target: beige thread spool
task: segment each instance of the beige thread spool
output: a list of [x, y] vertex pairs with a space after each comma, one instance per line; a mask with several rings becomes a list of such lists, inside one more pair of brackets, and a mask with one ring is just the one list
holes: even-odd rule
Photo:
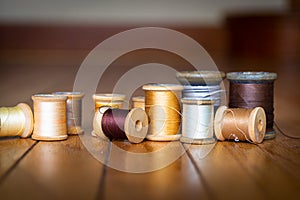
[[260, 107], [257, 107], [253, 109], [235, 108], [229, 108], [229, 109], [225, 106], [220, 106], [215, 115], [214, 128], [217, 139], [223, 141], [226, 139], [233, 139], [236, 141], [247, 141], [253, 143], [261, 143], [264, 138], [266, 130], [266, 117], [264, 109]]
[[19, 103], [17, 106], [13, 107], [1, 107], [0, 110], [0, 136], [19, 136], [23, 138], [29, 137], [31, 135], [33, 128], [33, 115], [31, 109], [27, 104], [23, 103]]
[[170, 141], [177, 140], [181, 137], [180, 130], [181, 117], [180, 110], [180, 105], [179, 101], [183, 87], [183, 86], [175, 84], [150, 84], [142, 86], [145, 93], [145, 110], [149, 118], [150, 122], [148, 132], [147, 139], [155, 141]]
[[133, 103], [132, 107], [135, 108], [143, 108], [141, 109], [145, 110], [145, 97], [141, 96], [135, 96], [137, 97], [133, 97], [132, 100], [132, 105]]
[[97, 108], [104, 107], [102, 106], [107, 106], [115, 108], [123, 108], [123, 104], [125, 100], [126, 96], [122, 94], [95, 94], [94, 93], [93, 98], [95, 105], [95, 111], [97, 111]]
[[68, 135], [67, 134], [66, 111], [66, 102], [67, 98], [66, 96], [62, 96], [50, 94], [37, 94], [32, 96], [34, 107], [34, 111], [35, 123], [32, 138], [36, 140], [43, 140], [47, 141], [62, 140], [67, 139]]
[[68, 97], [67, 98], [66, 104], [67, 112], [67, 133], [71, 135], [82, 134], [83, 132], [83, 128], [82, 130], [81, 123], [82, 103], [82, 99], [84, 96], [84, 94], [80, 92], [56, 92], [52, 94], [64, 96]]

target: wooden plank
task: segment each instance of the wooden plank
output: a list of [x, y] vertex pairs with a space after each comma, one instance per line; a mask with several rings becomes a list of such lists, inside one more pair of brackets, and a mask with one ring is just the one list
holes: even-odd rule
[[[146, 173], [130, 173], [122, 172], [112, 168], [107, 168], [103, 197], [109, 199], [179, 199], [183, 199], [187, 198], [192, 199], [211, 199], [205, 187], [205, 183], [200, 178], [195, 168], [187, 156], [183, 147], [180, 142], [156, 142], [146, 141], [140, 144], [133, 144], [121, 142], [114, 142], [111, 147], [110, 162], [114, 162], [114, 159], [118, 159], [121, 158], [118, 153], [114, 148], [119, 148], [129, 153], [137, 153], [143, 155], [144, 159], [130, 160], [126, 155], [124, 160], [120, 160], [120, 165], [127, 165], [132, 167], [132, 165], [141, 165], [146, 168], [153, 169], [159, 166], [164, 165], [163, 161], [172, 159], [169, 158], [184, 154], [167, 166], [159, 170]], [[157, 152], [163, 152], [160, 154]]]
[[11, 170], [16, 163], [17, 162], [33, 147], [36, 142], [30, 139], [21, 139], [17, 137], [11, 138], [1, 138], [0, 141], [0, 184], [3, 178], [4, 179], [5, 174], [10, 170]]
[[[66, 141], [54, 142], [39, 142], [18, 165], [9, 175], [0, 187], [1, 199], [94, 199], [97, 195], [97, 191], [100, 185], [103, 168], [102, 164], [92, 157], [82, 144], [81, 139], [77, 136], [71, 136]], [[92, 137], [90, 139], [94, 145], [104, 148], [101, 141]]]
[[[206, 147], [206, 145], [198, 146], [200, 145], [194, 145], [190, 146], [188, 152], [191, 157], [198, 168], [203, 178], [207, 183], [210, 191], [216, 199], [265, 199], [265, 195], [262, 189], [256, 184], [252, 178], [243, 167], [243, 164], [237, 162], [236, 157], [240, 157], [237, 151], [233, 151], [229, 150], [235, 148], [234, 143], [230, 142], [219, 142], [214, 146], [210, 147]], [[243, 144], [245, 149], [249, 149], [247, 144]], [[247, 158], [244, 161], [245, 166], [247, 163]], [[210, 149], [204, 149], [206, 148], [212, 148]]]

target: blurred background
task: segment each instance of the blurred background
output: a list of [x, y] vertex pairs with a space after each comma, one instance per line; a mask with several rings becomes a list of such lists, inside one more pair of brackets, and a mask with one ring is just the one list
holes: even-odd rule
[[[99, 43], [113, 35], [132, 28], [150, 26], [166, 27], [179, 31], [191, 37], [197, 41], [208, 51], [220, 70], [227, 72], [232, 71], [271, 71], [279, 73], [275, 86], [275, 105], [276, 119], [283, 124], [283, 129], [291, 123], [300, 125], [298, 116], [300, 91], [297, 87], [300, 81], [300, 4], [298, 0], [173, 0], [29, 0], [25, 1], [13, 0], [0, 0], [0, 78], [1, 82], [0, 91], [0, 106], [13, 106], [19, 102], [26, 102], [32, 105], [31, 95], [37, 93], [44, 93], [56, 91], [71, 91], [77, 71], [87, 54]], [[97, 92], [111, 92], [114, 84], [120, 76], [131, 68], [140, 64], [157, 62], [168, 65], [178, 70], [193, 69], [187, 61], [169, 52], [150, 49], [144, 49], [125, 54], [113, 62], [99, 82]], [[136, 91], [137, 95], [143, 91]], [[294, 130], [300, 130], [298, 126]]]

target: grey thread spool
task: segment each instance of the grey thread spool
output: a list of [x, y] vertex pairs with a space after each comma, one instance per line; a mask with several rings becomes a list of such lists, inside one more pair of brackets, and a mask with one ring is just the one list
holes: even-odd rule
[[187, 71], [177, 72], [176, 76], [178, 80], [184, 87], [183, 91], [182, 92], [182, 98], [193, 99], [195, 99], [207, 101], [213, 101], [215, 102], [214, 107], [215, 112], [219, 106], [224, 103], [222, 102], [223, 97], [222, 93], [226, 93], [224, 92], [226, 91], [221, 88], [220, 84], [225, 77], [225, 73], [220, 71], [208, 71], [202, 70], [204, 71]]
[[67, 98], [66, 104], [67, 114], [67, 133], [71, 135], [82, 134], [84, 130], [83, 130], [81, 126], [82, 122], [82, 117], [81, 119], [82, 111], [82, 99], [84, 96], [84, 94], [80, 92], [56, 92], [52, 94], [54, 94], [64, 96], [68, 97]]

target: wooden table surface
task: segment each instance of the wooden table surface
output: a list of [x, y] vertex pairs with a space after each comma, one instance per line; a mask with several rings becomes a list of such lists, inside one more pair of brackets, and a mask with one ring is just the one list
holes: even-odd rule
[[[277, 137], [273, 140], [268, 140], [258, 145], [238, 142], [218, 142], [214, 146], [202, 145], [183, 146], [180, 142], [171, 142], [177, 152], [186, 152], [174, 162], [164, 168], [153, 172], [143, 173], [126, 173], [106, 166], [93, 157], [82, 143], [81, 137], [71, 135], [67, 140], [58, 142], [39, 142], [31, 139], [5, 138], [0, 138], [0, 199], [142, 199], [300, 199], [300, 140], [289, 138], [278, 132]], [[4, 84], [0, 86], [1, 98], [1, 105], [11, 106], [21, 101], [31, 103], [30, 96], [35, 93], [57, 91], [71, 88], [77, 68], [69, 66], [59, 66], [55, 67], [45, 64], [38, 67], [33, 63], [26, 65], [1, 63], [1, 69], [5, 69], [0, 77]], [[267, 71], [275, 71], [279, 74], [275, 87], [275, 121], [287, 135], [299, 137], [300, 126], [299, 110], [300, 90], [296, 88], [300, 84], [298, 67], [293, 65], [275, 68], [262, 68]], [[171, 143], [145, 141], [140, 144], [131, 144], [125, 141], [120, 141], [109, 143], [90, 136], [90, 132], [86, 132], [84, 137], [89, 137], [89, 141], [93, 143], [96, 153], [108, 162], [113, 159], [112, 154], [113, 147], [118, 147], [131, 152], [141, 153], [154, 152]], [[169, 151], [161, 159], [168, 158], [175, 152]], [[232, 71], [234, 68], [220, 69], [226, 71]], [[205, 152], [209, 152], [206, 156]], [[123, 163], [127, 161], [119, 161]]]

